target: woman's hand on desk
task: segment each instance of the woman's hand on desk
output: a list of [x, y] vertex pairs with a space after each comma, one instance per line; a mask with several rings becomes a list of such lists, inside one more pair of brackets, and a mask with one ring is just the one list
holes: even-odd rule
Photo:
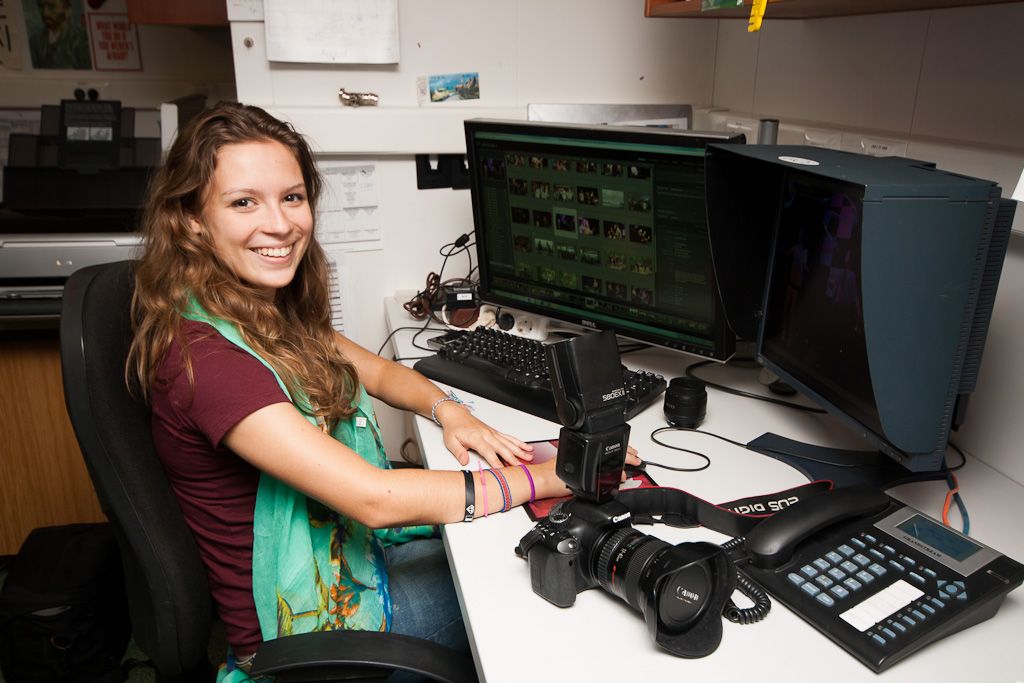
[[517, 465], [521, 462], [530, 462], [533, 458], [533, 446], [509, 435], [497, 431], [472, 415], [467, 408], [454, 402], [446, 402], [438, 406], [437, 417], [442, 426], [444, 443], [460, 464], [465, 465], [469, 462], [469, 450], [473, 450], [492, 467], [499, 467], [504, 464]]

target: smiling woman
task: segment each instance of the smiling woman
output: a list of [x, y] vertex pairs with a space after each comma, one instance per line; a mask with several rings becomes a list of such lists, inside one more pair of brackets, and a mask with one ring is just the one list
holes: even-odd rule
[[259, 142], [254, 141], [225, 146], [218, 153], [216, 170], [199, 216], [189, 217], [190, 228], [197, 234], [208, 230], [218, 256], [242, 281], [273, 298], [277, 290], [291, 282], [308, 245], [313, 230], [313, 217], [306, 193], [301, 169], [293, 154], [282, 144], [275, 141]]
[[[146, 247], [138, 265], [132, 315], [135, 331], [127, 372], [151, 405], [153, 437], [159, 456], [206, 563], [213, 595], [233, 653], [224, 670], [230, 681], [247, 680], [247, 661], [262, 640], [307, 631], [341, 629], [389, 630], [468, 650], [468, 644], [436, 524], [471, 521], [483, 511], [503, 511], [531, 499], [565, 494], [551, 462], [531, 465], [532, 447], [479, 421], [456, 399], [410, 369], [378, 357], [331, 328], [326, 258], [313, 230], [322, 182], [306, 141], [289, 126], [255, 107], [224, 103], [196, 117], [179, 135], [151, 184], [143, 220]], [[369, 396], [435, 420], [452, 455], [466, 466], [471, 448], [494, 468], [489, 470], [450, 472], [390, 468]]]

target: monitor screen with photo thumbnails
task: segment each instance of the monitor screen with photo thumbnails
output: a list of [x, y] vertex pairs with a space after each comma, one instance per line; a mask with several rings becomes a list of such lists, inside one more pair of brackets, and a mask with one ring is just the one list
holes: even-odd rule
[[472, 119], [465, 123], [480, 276], [479, 293], [483, 302], [594, 329], [611, 329], [621, 336], [722, 361], [733, 354], [735, 337], [723, 315], [712, 265], [707, 227], [704, 182], [704, 155], [707, 144], [743, 142], [743, 136], [638, 126], [608, 126]]

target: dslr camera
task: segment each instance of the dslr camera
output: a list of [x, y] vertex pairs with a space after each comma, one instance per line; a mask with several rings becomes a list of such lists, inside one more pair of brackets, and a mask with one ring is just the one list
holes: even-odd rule
[[736, 570], [722, 547], [702, 542], [673, 545], [633, 529], [631, 510], [615, 499], [625, 458], [630, 426], [625, 421], [626, 400], [614, 331], [592, 333], [547, 346], [545, 352], [561, 427], [555, 471], [573, 493], [573, 499], [560, 504], [522, 538], [515, 552], [529, 562], [533, 592], [562, 608], [573, 605], [579, 592], [599, 585], [640, 612], [654, 641], [677, 656], [693, 658], [708, 655], [716, 649], [722, 637], [722, 613], [736, 586]]

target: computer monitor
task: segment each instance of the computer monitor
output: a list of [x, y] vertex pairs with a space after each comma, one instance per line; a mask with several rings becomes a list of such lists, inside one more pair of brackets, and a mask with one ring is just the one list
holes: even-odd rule
[[590, 328], [612, 330], [622, 336], [718, 360], [727, 359], [734, 351], [735, 336], [725, 321], [715, 282], [707, 230], [704, 179], [704, 153], [708, 143], [743, 142], [743, 136], [648, 127], [561, 124], [471, 119], [465, 125], [479, 269], [479, 295], [483, 302]]
[[[891, 481], [911, 478], [911, 472], [934, 472], [942, 467], [950, 432], [964, 420], [967, 400], [974, 390], [1016, 203], [1000, 199], [1000, 187], [993, 182], [949, 173], [915, 160], [874, 157], [808, 147], [764, 146], [737, 148], [723, 146], [708, 149], [709, 225], [719, 277], [739, 277], [734, 264], [742, 263], [764, 280], [746, 282], [762, 303], [752, 307], [749, 293], [723, 294], [730, 317], [743, 329], [757, 329], [757, 356], [764, 366], [840, 419], [903, 469], [885, 476]], [[747, 206], [741, 222], [734, 206], [750, 183], [758, 183], [763, 201], [760, 208]]]

